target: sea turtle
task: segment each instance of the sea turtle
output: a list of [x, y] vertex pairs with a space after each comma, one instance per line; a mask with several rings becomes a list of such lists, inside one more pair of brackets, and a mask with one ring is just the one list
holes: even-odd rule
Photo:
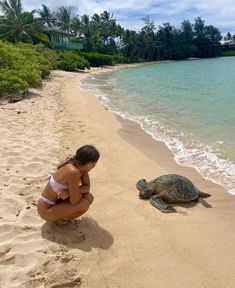
[[136, 187], [139, 191], [139, 197], [142, 199], [150, 199], [150, 203], [155, 207], [164, 212], [168, 213], [177, 212], [169, 203], [196, 201], [201, 197], [204, 198], [209, 197], [212, 195], [199, 191], [189, 179], [183, 176], [178, 175], [174, 174], [166, 174], [168, 175], [163, 175], [149, 182], [144, 179], [139, 180], [136, 184]]

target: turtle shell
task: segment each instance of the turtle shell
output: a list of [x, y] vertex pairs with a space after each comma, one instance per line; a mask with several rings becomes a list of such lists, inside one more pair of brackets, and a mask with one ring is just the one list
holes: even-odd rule
[[156, 193], [160, 195], [161, 197], [169, 202], [185, 202], [194, 200], [198, 199], [199, 195], [199, 191], [189, 179], [183, 176], [178, 175], [174, 174], [169, 174], [167, 175], [163, 175], [157, 178], [153, 181], [155, 185], [156, 189]]

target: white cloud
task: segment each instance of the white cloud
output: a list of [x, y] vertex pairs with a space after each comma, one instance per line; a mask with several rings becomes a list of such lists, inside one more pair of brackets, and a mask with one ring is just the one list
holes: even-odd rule
[[42, 3], [54, 10], [58, 7], [63, 5], [66, 6], [74, 6], [74, 13], [81, 15], [85, 14], [92, 15], [95, 13], [101, 14], [105, 9], [114, 14], [114, 17], [123, 27], [137, 30], [141, 27], [143, 23], [141, 19], [146, 15], [149, 15], [155, 21], [156, 27], [164, 22], [169, 22], [173, 25], [179, 26], [183, 19], [189, 19], [192, 23], [196, 17], [200, 16], [205, 20], [207, 24], [211, 24], [219, 28], [223, 32], [229, 31], [235, 33], [235, 7], [234, 0], [225, 0], [221, 1], [217, 0], [181, 0], [177, 1], [173, 0], [161, 0], [157, 1], [151, 0], [73, 0], [59, 0], [55, 1], [51, 0], [43, 1], [39, 3], [38, 0], [22, 0], [23, 5], [25, 10], [39, 9]]

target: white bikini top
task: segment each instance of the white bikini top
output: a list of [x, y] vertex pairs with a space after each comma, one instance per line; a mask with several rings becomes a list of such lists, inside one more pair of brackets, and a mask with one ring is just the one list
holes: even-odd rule
[[50, 185], [53, 191], [56, 193], [68, 190], [68, 187], [65, 185], [60, 183], [55, 180], [52, 173], [50, 171], [49, 176], [50, 177], [48, 177]]

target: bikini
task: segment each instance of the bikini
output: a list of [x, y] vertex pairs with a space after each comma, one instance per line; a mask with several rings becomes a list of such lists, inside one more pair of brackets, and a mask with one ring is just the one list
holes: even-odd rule
[[[58, 194], [60, 192], [62, 192], [68, 190], [68, 187], [65, 185], [60, 183], [55, 180], [52, 173], [50, 172], [48, 177], [49, 183], [53, 191]], [[54, 205], [57, 203], [55, 202], [50, 200], [43, 196], [40, 196], [39, 199], [40, 199], [46, 203], [50, 205]]]

